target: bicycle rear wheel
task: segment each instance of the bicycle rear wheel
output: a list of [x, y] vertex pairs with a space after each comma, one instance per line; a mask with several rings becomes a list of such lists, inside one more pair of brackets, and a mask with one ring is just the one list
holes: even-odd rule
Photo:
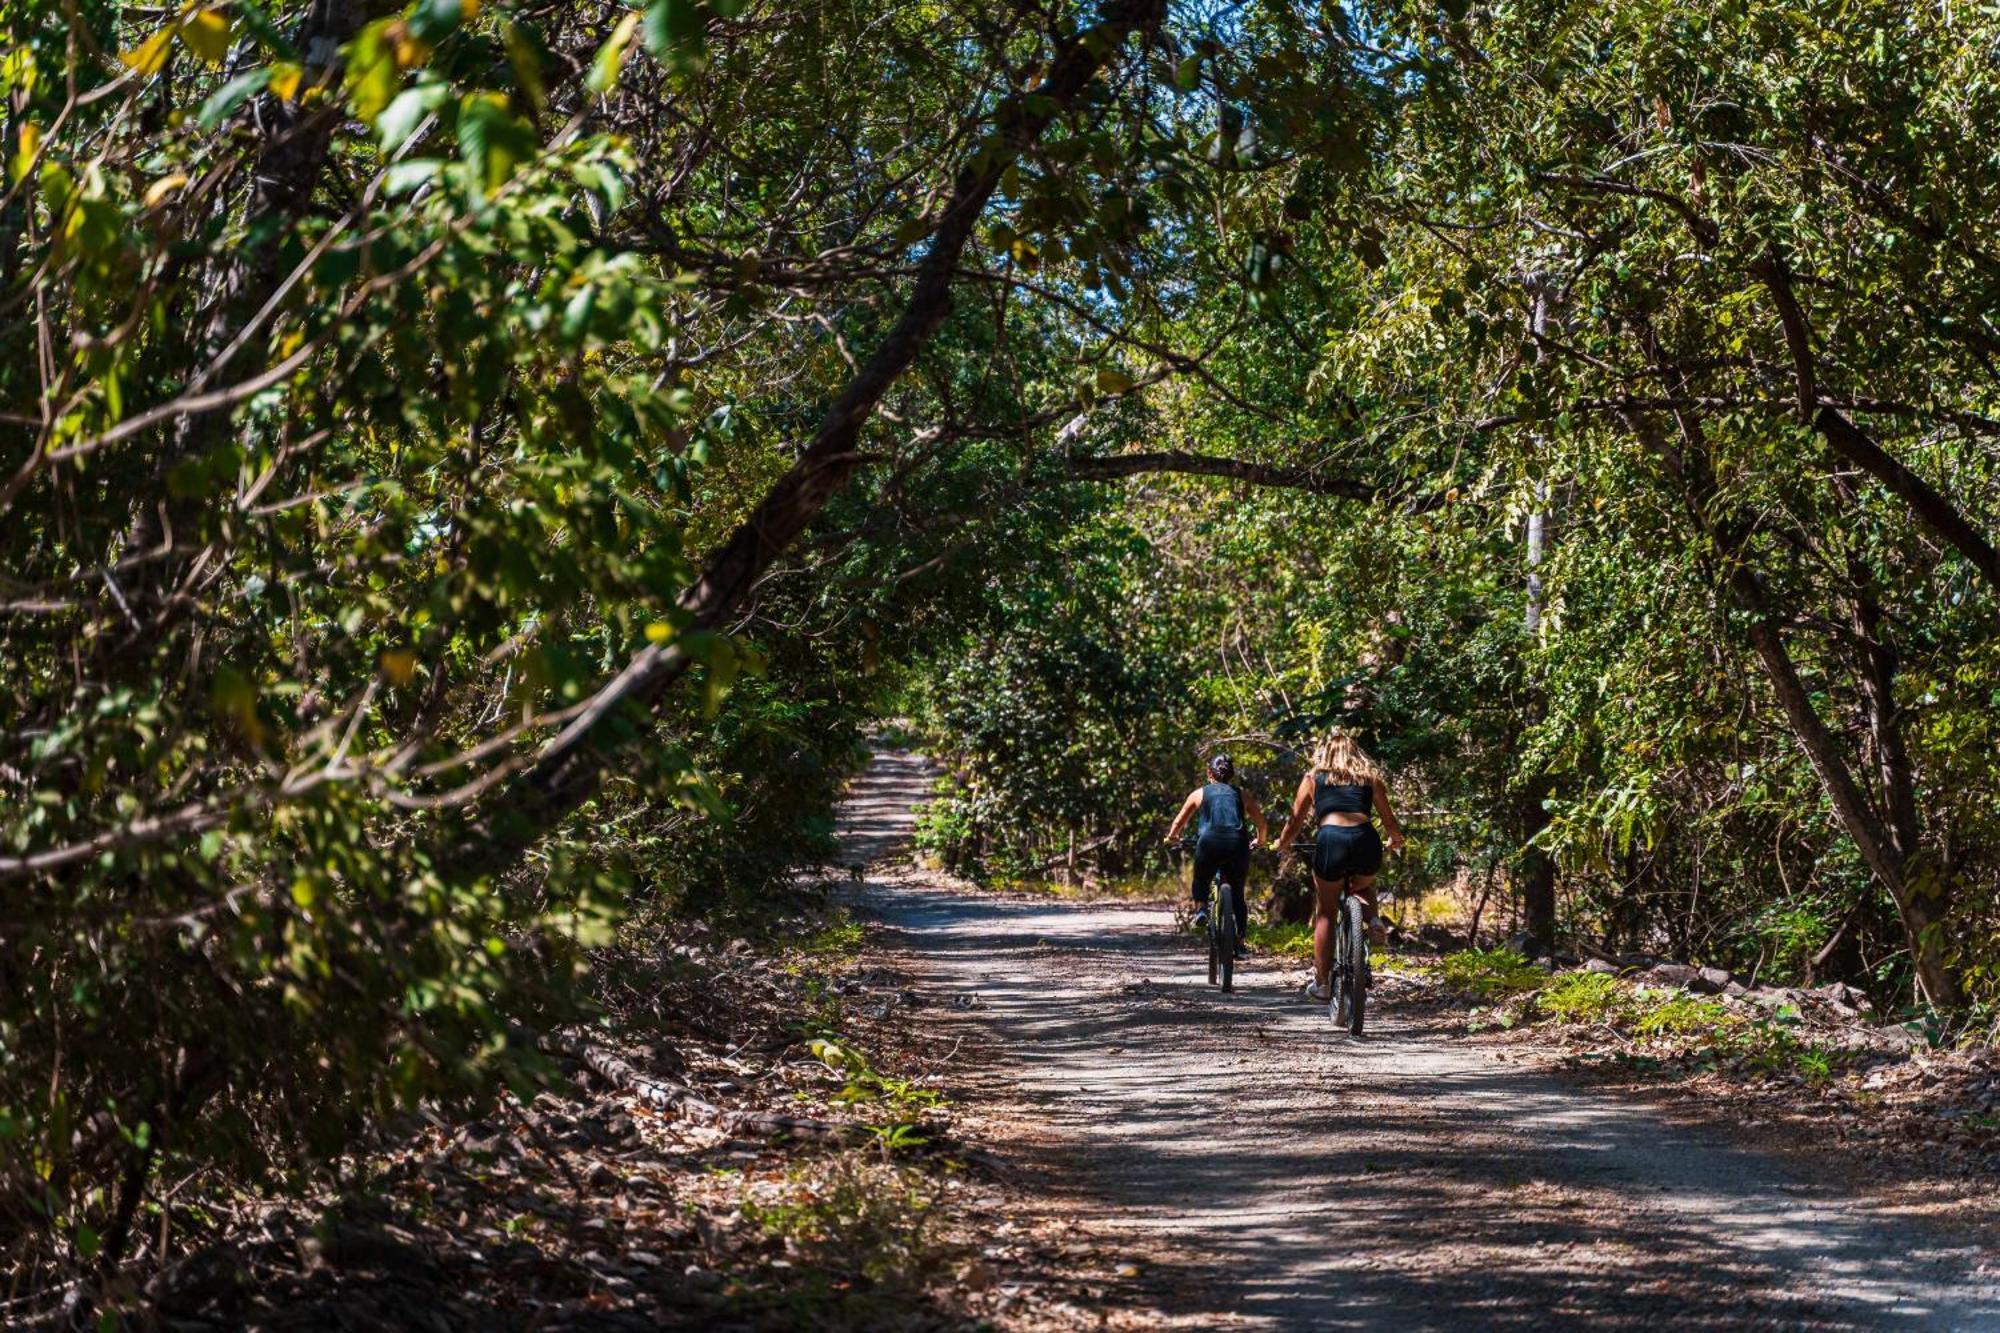
[[1328, 983], [1328, 1017], [1338, 1028], [1348, 1026], [1348, 1004], [1350, 996], [1347, 961], [1350, 952], [1347, 940], [1347, 920], [1344, 908], [1335, 915], [1332, 954]]
[[1212, 896], [1216, 923], [1215, 951], [1220, 957], [1221, 987], [1224, 992], [1233, 992], [1233, 978], [1237, 937], [1237, 921], [1233, 896], [1227, 884], [1218, 879], [1215, 892]]
[[1216, 916], [1218, 906], [1212, 891], [1206, 907], [1208, 918], [1204, 933], [1208, 949], [1208, 982], [1212, 985], [1217, 984], [1220, 962]]
[[1358, 1037], [1363, 1033], [1366, 997], [1370, 979], [1370, 965], [1364, 901], [1356, 896], [1348, 896], [1343, 905], [1343, 924], [1347, 953], [1341, 961], [1345, 963], [1350, 996], [1347, 1006], [1348, 1028], [1351, 1034]]

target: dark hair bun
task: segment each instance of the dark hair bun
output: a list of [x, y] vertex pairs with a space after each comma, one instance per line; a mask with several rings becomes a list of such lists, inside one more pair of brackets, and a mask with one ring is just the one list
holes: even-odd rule
[[1209, 759], [1207, 766], [1209, 773], [1218, 781], [1229, 781], [1234, 775], [1235, 770], [1233, 760], [1228, 754], [1217, 754]]

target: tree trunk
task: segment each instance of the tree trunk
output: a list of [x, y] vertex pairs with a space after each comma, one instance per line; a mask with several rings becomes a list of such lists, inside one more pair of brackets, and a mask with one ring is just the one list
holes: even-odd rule
[[[1516, 806], [1522, 850], [1519, 868], [1524, 933], [1537, 948], [1553, 950], [1557, 928], [1556, 868], [1552, 858], [1532, 843], [1548, 826], [1549, 819], [1540, 782], [1534, 782], [1520, 796]], [[1535, 482], [1536, 503], [1527, 520], [1525, 561], [1524, 652], [1532, 653], [1543, 624], [1544, 596], [1541, 568], [1546, 556], [1546, 481]], [[1532, 299], [1531, 328], [1537, 341], [1546, 335], [1550, 316], [1548, 285], [1543, 275], [1536, 274], [1527, 279]], [[1546, 705], [1542, 689], [1530, 676], [1524, 714], [1527, 728], [1541, 723]], [[1534, 354], [1537, 363], [1543, 358], [1539, 340]]]
[[1552, 949], [1556, 938], [1557, 918], [1556, 869], [1554, 861], [1545, 851], [1531, 845], [1533, 839], [1546, 829], [1550, 818], [1543, 806], [1543, 794], [1537, 789], [1531, 789], [1520, 797], [1517, 807], [1522, 844], [1518, 871], [1523, 915], [1522, 932], [1539, 948]]

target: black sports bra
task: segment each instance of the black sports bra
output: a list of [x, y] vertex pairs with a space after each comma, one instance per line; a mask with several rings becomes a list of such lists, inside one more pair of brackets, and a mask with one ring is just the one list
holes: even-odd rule
[[1341, 813], [1370, 814], [1373, 806], [1373, 786], [1367, 783], [1355, 784], [1334, 782], [1320, 772], [1313, 775], [1315, 820], [1323, 820], [1328, 814]]

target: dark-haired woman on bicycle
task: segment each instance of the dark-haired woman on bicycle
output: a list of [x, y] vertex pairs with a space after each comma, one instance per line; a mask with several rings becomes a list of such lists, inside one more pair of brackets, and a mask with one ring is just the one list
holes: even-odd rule
[[1233, 760], [1226, 754], [1216, 754], [1207, 763], [1210, 782], [1190, 793], [1176, 816], [1166, 837], [1167, 844], [1175, 844], [1189, 820], [1198, 820], [1194, 848], [1193, 898], [1204, 912], [1207, 908], [1211, 882], [1219, 868], [1230, 893], [1237, 922], [1236, 957], [1247, 957], [1247, 871], [1253, 843], [1249, 826], [1254, 826], [1258, 838], [1269, 844], [1269, 828], [1256, 798], [1236, 786]]
[[1316, 827], [1311, 871], [1315, 889], [1314, 955], [1315, 977], [1305, 993], [1312, 999], [1325, 1001], [1331, 967], [1335, 922], [1343, 889], [1364, 899], [1376, 947], [1381, 947], [1381, 926], [1375, 911], [1374, 878], [1382, 864], [1385, 844], [1371, 820], [1378, 813], [1387, 832], [1387, 850], [1400, 850], [1405, 839], [1392, 809], [1382, 772], [1348, 731], [1338, 728], [1330, 731], [1316, 754], [1311, 771], [1302, 779], [1277, 845], [1281, 862], [1291, 849], [1293, 834], [1311, 821]]

